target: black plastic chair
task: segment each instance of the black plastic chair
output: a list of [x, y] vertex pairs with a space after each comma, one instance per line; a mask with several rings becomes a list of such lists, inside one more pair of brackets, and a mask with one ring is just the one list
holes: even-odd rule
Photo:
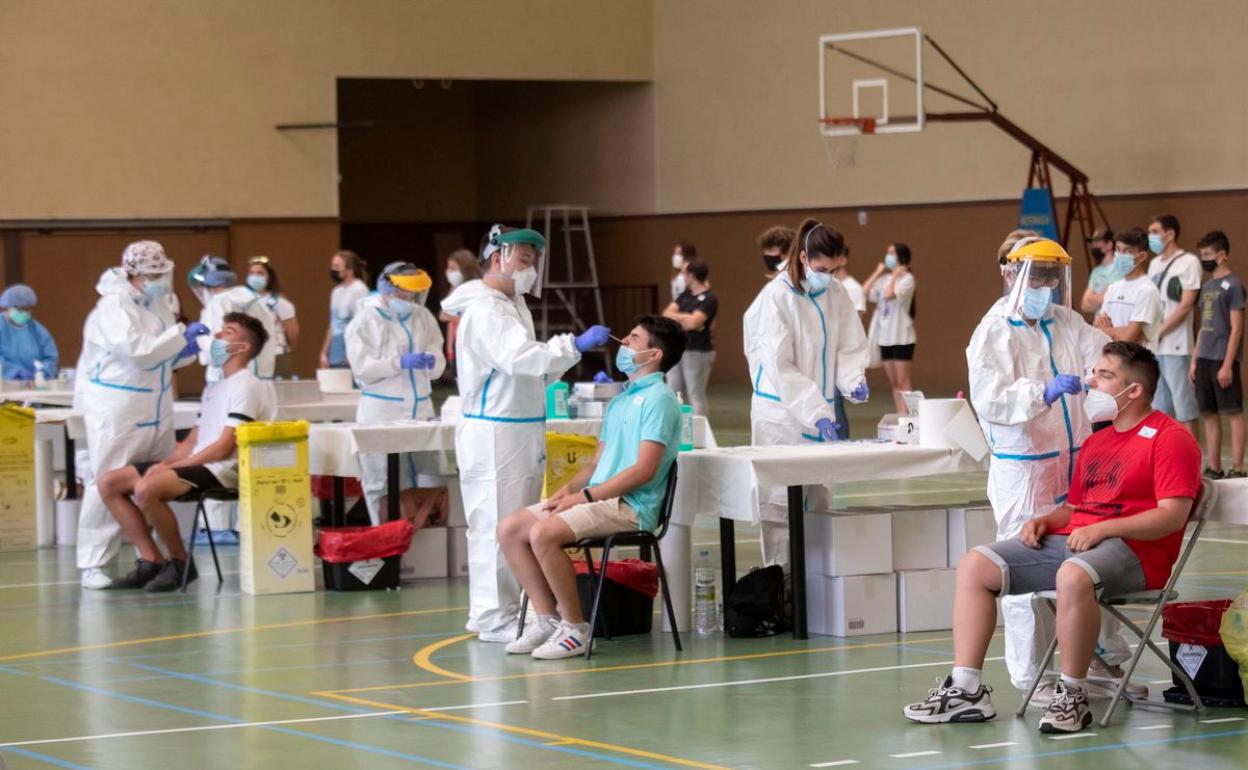
[[[673, 461], [668, 474], [664, 497], [655, 531], [631, 530], [603, 536], [585, 538], [563, 545], [565, 549], [579, 549], [584, 551], [594, 596], [589, 619], [591, 641], [586, 645], [585, 658], [590, 659], [592, 655], [593, 641], [611, 548], [618, 546], [637, 546], [653, 552], [659, 574], [662, 597], [676, 649], [683, 650], [658, 542], [666, 535], [673, 509], [677, 479], [677, 465]], [[528, 595], [522, 599], [518, 634], [523, 634], [528, 606]], [[595, 570], [592, 548], [601, 548], [603, 552], [599, 568]], [[608, 639], [612, 638], [604, 616], [603, 621], [604, 633]]]
[[205, 501], [212, 500], [234, 502], [239, 499], [239, 491], [235, 488], [219, 488], [202, 491], [198, 496], [196, 509], [186, 547], [188, 558], [187, 564], [182, 580], [180, 591], [185, 594], [189, 581], [189, 576], [194, 563], [194, 549], [201, 519], [203, 523], [203, 528], [206, 533], [219, 583], [223, 583], [223, 576], [210, 524], [204, 506]]

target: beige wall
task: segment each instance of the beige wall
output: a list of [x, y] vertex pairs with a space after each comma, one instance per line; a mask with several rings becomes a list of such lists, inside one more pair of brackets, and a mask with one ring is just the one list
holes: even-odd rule
[[652, 73], [650, 0], [334, 0], [214, 0], [210, 3], [127, 0], [94, 3], [83, 0], [0, 0], [0, 107], [6, 116], [0, 123], [0, 219], [336, 216], [336, 134], [332, 131], [277, 132], [273, 126], [281, 122], [335, 121], [335, 77], [495, 78], [557, 80], [647, 80]]

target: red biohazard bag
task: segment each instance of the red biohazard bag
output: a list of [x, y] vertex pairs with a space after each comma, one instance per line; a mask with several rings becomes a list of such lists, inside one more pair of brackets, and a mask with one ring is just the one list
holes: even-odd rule
[[1162, 635], [1165, 639], [1181, 644], [1215, 647], [1223, 644], [1220, 633], [1220, 628], [1223, 616], [1232, 603], [1232, 599], [1192, 602], [1179, 602], [1167, 604], [1163, 609], [1163, 622]]
[[323, 561], [330, 563], [346, 563], [402, 555], [409, 549], [415, 530], [410, 521], [400, 519], [372, 527], [321, 528], [315, 552]]
[[[658, 582], [658, 569], [656, 564], [632, 558], [608, 562], [607, 573], [608, 579], [652, 599], [657, 595], [659, 587]], [[588, 575], [588, 564], [583, 560], [574, 561], [576, 575]]]
[[[328, 501], [333, 499], [333, 476], [312, 475], [310, 478], [312, 494], [315, 499]], [[359, 498], [364, 496], [359, 479], [351, 477], [344, 477], [344, 498]]]

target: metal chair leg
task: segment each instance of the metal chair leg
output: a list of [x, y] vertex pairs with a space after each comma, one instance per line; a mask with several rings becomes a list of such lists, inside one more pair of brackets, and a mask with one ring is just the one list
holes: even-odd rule
[[186, 547], [188, 557], [187, 562], [181, 582], [180, 592], [185, 594], [189, 581], [189, 576], [191, 569], [194, 564], [194, 544], [197, 536], [200, 516], [204, 515], [203, 500], [200, 498], [193, 520]]
[[[1045, 673], [1052, 662], [1057, 646], [1057, 637], [1055, 633], [1037, 670], [1030, 687], [1026, 693], [1016, 713], [1016, 717], [1023, 718], [1030, 703]], [[1053, 602], [1046, 600], [1051, 608], [1055, 611], [1055, 606]]]
[[[592, 655], [594, 630], [598, 615], [601, 597], [606, 581], [606, 576], [611, 545], [609, 540], [603, 547], [603, 553], [596, 585], [589, 621], [589, 634], [590, 638], [587, 643], [585, 657], [588, 662]], [[610, 640], [607, 630], [606, 623], [604, 618], [604, 634]]]
[[[600, 576], [605, 576], [605, 571], [602, 571], [601, 564], [598, 571], [595, 570], [591, 548], [587, 547], [584, 550], [591, 582], [590, 587], [591, 594], [597, 593], [598, 588], [598, 584]], [[604, 615], [602, 618], [603, 636], [609, 640], [613, 639], [609, 626], [608, 618]], [[591, 626], [591, 633], [595, 630], [596, 626]], [[606, 550], [603, 551], [605, 556]]]
[[667, 580], [662, 560], [660, 549], [656, 546], [653, 551], [658, 569], [663, 600], [671, 629], [675, 646], [678, 651], [683, 650]]
[[529, 601], [527, 593], [522, 591], [522, 598], [516, 637], [517, 641], [523, 634]]
[[223, 575], [220, 564], [211, 527], [206, 514], [206, 509], [202, 509], [204, 518], [204, 529], [207, 535], [210, 548], [219, 584], [223, 582]]

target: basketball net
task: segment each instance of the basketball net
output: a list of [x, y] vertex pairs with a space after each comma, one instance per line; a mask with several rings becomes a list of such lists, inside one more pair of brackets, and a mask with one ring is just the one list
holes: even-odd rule
[[825, 142], [825, 152], [829, 167], [836, 169], [853, 168], [855, 164], [858, 141], [863, 134], [875, 134], [876, 120], [873, 118], [848, 118], [827, 117], [819, 119], [822, 125], [843, 128], [846, 132], [834, 134], [821, 133]]

